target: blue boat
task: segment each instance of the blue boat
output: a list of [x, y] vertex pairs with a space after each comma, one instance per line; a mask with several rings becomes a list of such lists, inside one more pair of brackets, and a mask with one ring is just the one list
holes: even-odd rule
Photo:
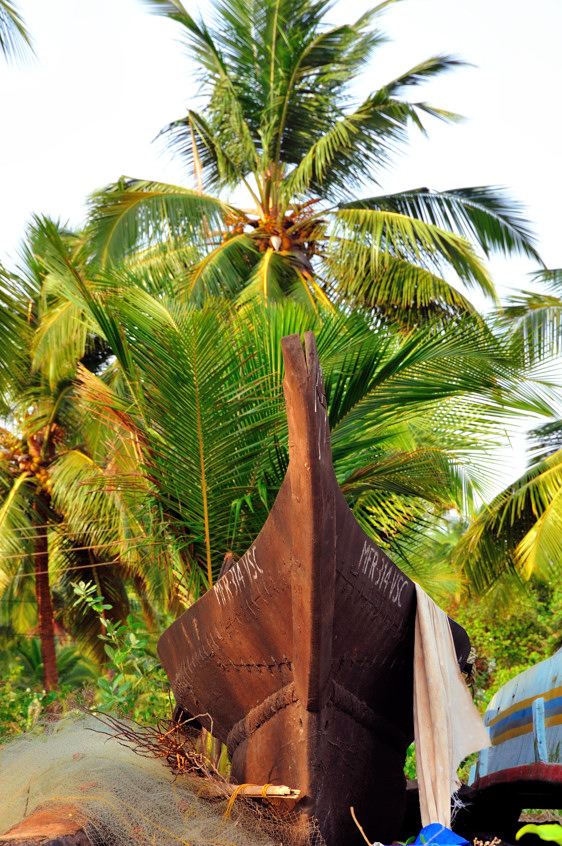
[[471, 773], [471, 787], [477, 791], [475, 810], [483, 827], [494, 825], [490, 830], [497, 831], [499, 826], [502, 837], [513, 842], [513, 836], [519, 826], [518, 817], [524, 808], [562, 809], [562, 648], [552, 656], [518, 675], [498, 690], [492, 699], [484, 715], [484, 722], [490, 734], [491, 747], [480, 752]]

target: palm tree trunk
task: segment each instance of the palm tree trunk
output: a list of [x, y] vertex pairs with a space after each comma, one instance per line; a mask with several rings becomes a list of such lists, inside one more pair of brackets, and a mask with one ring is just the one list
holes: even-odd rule
[[[55, 645], [54, 616], [50, 589], [48, 567], [48, 542], [47, 531], [46, 527], [38, 529], [34, 543], [34, 561], [39, 634], [43, 664], [44, 687], [47, 692], [58, 689], [58, 675]], [[46, 514], [47, 508], [41, 508], [40, 513]], [[39, 525], [44, 524], [46, 519], [39, 520]], [[41, 504], [48, 506], [48, 502]]]

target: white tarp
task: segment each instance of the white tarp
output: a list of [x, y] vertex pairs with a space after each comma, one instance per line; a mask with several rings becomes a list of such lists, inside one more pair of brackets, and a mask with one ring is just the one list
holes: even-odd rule
[[417, 598], [414, 662], [414, 719], [416, 754], [416, 764], [422, 824], [439, 823], [449, 828], [451, 824], [451, 796], [460, 786], [456, 772], [463, 759], [473, 752], [490, 746], [489, 736], [459, 669], [447, 615], [416, 584]]

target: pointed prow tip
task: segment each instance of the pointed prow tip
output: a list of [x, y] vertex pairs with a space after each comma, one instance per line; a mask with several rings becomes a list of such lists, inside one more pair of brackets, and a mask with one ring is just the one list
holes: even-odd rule
[[319, 362], [315, 335], [313, 331], [305, 331], [304, 336], [304, 348], [300, 334], [293, 334], [282, 338], [281, 342], [286, 378], [289, 383], [301, 382], [319, 371]]
[[323, 464], [328, 475], [333, 474], [329, 429], [323, 376], [319, 361], [315, 336], [312, 331], [304, 332], [304, 348], [300, 335], [295, 334], [282, 339], [282, 347], [285, 370], [283, 386], [285, 396], [289, 435], [289, 450], [290, 466], [304, 466], [308, 470], [313, 465]]

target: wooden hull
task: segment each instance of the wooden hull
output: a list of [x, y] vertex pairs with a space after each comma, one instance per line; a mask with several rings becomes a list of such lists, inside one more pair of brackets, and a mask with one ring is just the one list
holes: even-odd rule
[[[352, 804], [369, 837], [389, 843], [399, 830], [405, 807], [404, 758], [413, 736], [413, 662], [415, 594], [414, 585], [360, 528], [342, 495], [333, 471], [322, 377], [312, 333], [306, 333], [306, 359], [298, 335], [283, 339], [290, 459], [288, 471], [270, 515], [252, 547], [213, 587], [163, 634], [158, 650], [178, 704], [227, 744], [234, 781], [283, 784], [302, 790], [297, 809], [304, 818], [315, 817], [328, 846], [361, 841], [349, 811]], [[452, 630], [466, 659], [468, 640], [460, 626]]]

